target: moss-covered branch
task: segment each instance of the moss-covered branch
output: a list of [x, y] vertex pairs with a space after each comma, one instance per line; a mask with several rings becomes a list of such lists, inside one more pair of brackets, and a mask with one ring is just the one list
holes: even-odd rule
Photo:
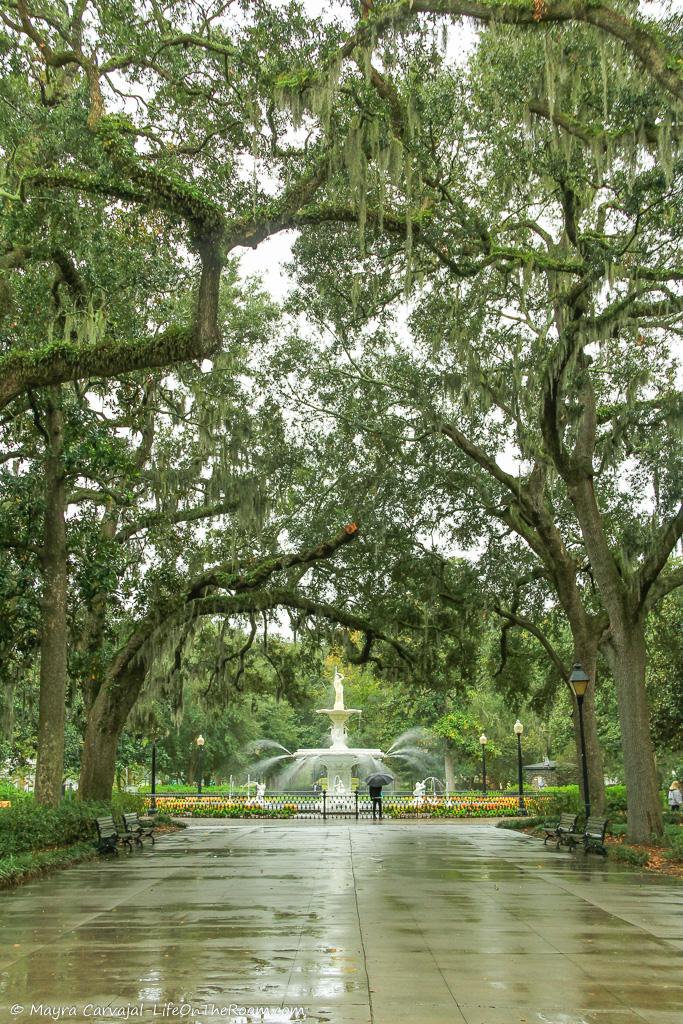
[[683, 98], [683, 66], [676, 51], [663, 34], [644, 22], [598, 0], [550, 0], [541, 4], [533, 0], [401, 0], [397, 3], [381, 8], [362, 21], [353, 39], [348, 41], [344, 50], [352, 53], [353, 46], [369, 40], [401, 21], [409, 19], [418, 14], [442, 15], [457, 18], [468, 17], [485, 24], [500, 23], [536, 29], [545, 24], [559, 24], [573, 22], [591, 25], [603, 33], [619, 40], [649, 74], [672, 96], [679, 100]]
[[316, 601], [297, 592], [283, 589], [271, 589], [267, 591], [246, 592], [229, 596], [223, 595], [213, 595], [194, 601], [192, 606], [194, 615], [234, 615], [280, 608], [287, 608], [303, 612], [313, 617], [322, 618], [356, 632], [371, 636], [376, 640], [383, 641], [393, 648], [406, 663], [410, 664], [412, 660], [410, 653], [397, 639], [378, 628], [376, 624], [362, 616], [328, 603]]
[[312, 548], [306, 548], [294, 553], [280, 553], [264, 560], [259, 560], [250, 565], [236, 567], [232, 564], [219, 566], [209, 570], [193, 582], [188, 593], [188, 600], [192, 600], [213, 586], [238, 592], [254, 589], [264, 585], [274, 573], [295, 567], [307, 565], [329, 557], [341, 547], [354, 540], [357, 535], [357, 525], [352, 523], [346, 526], [333, 537]]

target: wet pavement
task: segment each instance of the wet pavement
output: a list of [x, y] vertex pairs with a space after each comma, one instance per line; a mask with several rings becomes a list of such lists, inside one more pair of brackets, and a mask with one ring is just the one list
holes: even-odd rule
[[636, 1024], [683, 1024], [683, 884], [637, 872], [594, 856], [545, 849], [539, 841], [483, 823], [201, 822], [137, 853], [87, 863], [0, 895], [0, 1023], [57, 1020], [228, 1021], [232, 1024], [294, 1020], [340, 1024]]

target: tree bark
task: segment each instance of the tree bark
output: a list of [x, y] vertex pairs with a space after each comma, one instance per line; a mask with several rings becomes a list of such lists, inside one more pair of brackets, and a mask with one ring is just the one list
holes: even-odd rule
[[662, 811], [658, 791], [645, 682], [646, 651], [644, 613], [632, 607], [639, 599], [635, 587], [626, 585], [609, 545], [591, 478], [583, 477], [572, 482], [569, 490], [597, 585], [609, 617], [610, 629], [606, 652], [614, 678], [619, 711], [628, 803], [628, 823], [627, 838], [632, 842], [647, 842], [652, 834], [659, 836], [663, 833]]
[[113, 679], [109, 677], [102, 685], [88, 715], [82, 755], [79, 788], [79, 798], [85, 800], [110, 801], [114, 780], [119, 739], [127, 718], [138, 696], [144, 680], [144, 666], [138, 666], [131, 673]]
[[444, 761], [445, 781], [446, 791], [451, 792], [455, 790], [455, 780], [453, 754], [447, 747], [444, 754]]
[[634, 843], [649, 842], [653, 834], [658, 837], [663, 831], [662, 812], [650, 726], [650, 717], [645, 681], [646, 652], [645, 625], [641, 617], [636, 622], [613, 624], [609, 643], [606, 648], [606, 654], [615, 678], [621, 731], [628, 805], [627, 841]]
[[57, 806], [61, 799], [64, 761], [64, 735], [67, 664], [67, 592], [68, 578], [66, 532], [66, 487], [63, 460], [63, 434], [64, 420], [59, 389], [52, 389], [48, 396], [45, 420], [46, 446], [45, 473], [45, 505], [42, 562], [43, 577], [39, 715], [35, 799], [44, 806]]

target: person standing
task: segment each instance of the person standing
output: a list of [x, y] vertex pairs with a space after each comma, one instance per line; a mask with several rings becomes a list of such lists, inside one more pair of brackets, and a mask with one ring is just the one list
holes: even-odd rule
[[372, 802], [372, 812], [373, 820], [382, 819], [382, 786], [377, 784], [369, 784], [369, 792]]
[[679, 781], [673, 780], [670, 786], [667, 797], [670, 810], [673, 812], [678, 812], [683, 802], [683, 793]]

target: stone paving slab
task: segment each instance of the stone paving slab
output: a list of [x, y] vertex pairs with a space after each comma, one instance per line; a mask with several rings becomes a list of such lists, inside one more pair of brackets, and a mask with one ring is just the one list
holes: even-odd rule
[[0, 1023], [52, 1020], [228, 1021], [232, 1024], [294, 1020], [355, 1024], [683, 1024], [683, 883], [642, 874], [600, 858], [546, 849], [534, 839], [477, 822], [430, 823], [428, 828], [397, 822], [275, 822], [222, 823], [202, 820], [140, 852], [89, 862], [0, 895]]

